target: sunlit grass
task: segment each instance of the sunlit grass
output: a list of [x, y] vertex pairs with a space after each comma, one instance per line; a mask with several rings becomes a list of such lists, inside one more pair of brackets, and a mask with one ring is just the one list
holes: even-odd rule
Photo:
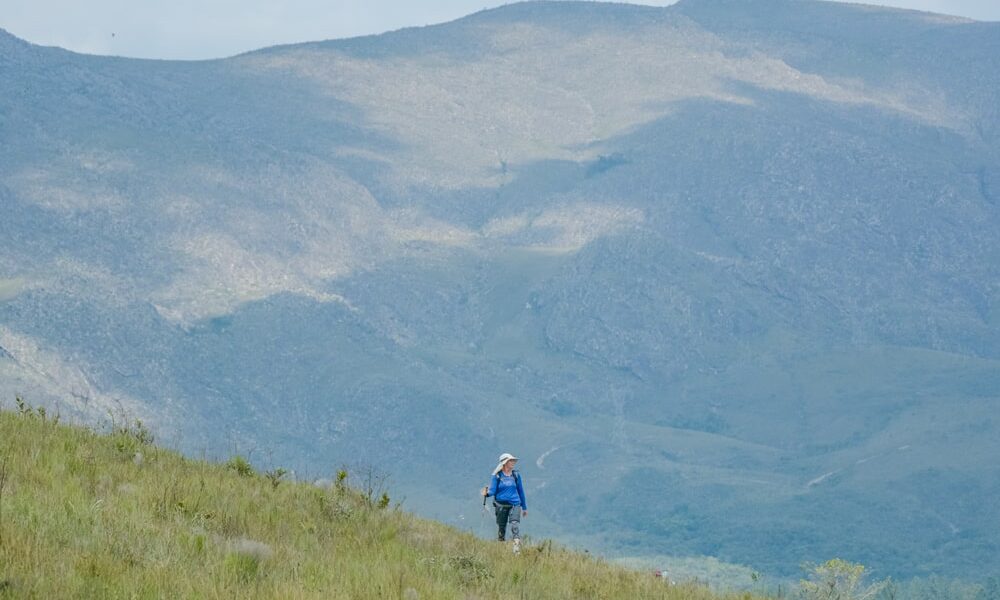
[[29, 409], [0, 415], [0, 597], [23, 598], [463, 598], [644, 598], [707, 599], [725, 598], [700, 587], [666, 586], [662, 580], [559, 548], [550, 543], [531, 544], [516, 558], [508, 548], [387, 506], [349, 487], [350, 479], [326, 488], [255, 473], [235, 460], [224, 466], [189, 459], [149, 444], [144, 428], [132, 422], [107, 435], [60, 424]]

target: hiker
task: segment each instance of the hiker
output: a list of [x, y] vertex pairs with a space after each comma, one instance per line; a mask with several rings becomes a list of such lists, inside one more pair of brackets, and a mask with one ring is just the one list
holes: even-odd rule
[[503, 543], [506, 538], [506, 531], [509, 523], [513, 541], [513, 550], [516, 555], [520, 549], [520, 538], [519, 525], [522, 516], [527, 516], [527, 507], [520, 473], [514, 469], [518, 458], [509, 453], [502, 453], [499, 458], [499, 463], [493, 473], [490, 485], [483, 488], [482, 493], [484, 498], [492, 496], [498, 528], [498, 540]]

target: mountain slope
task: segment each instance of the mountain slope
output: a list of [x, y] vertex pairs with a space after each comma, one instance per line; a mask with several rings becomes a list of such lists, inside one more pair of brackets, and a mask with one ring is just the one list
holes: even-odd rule
[[[476, 508], [474, 492], [497, 453], [519, 453], [536, 512], [535, 530], [610, 553], [703, 555], [792, 575], [803, 561], [844, 556], [898, 577], [938, 572], [975, 578], [997, 553], [997, 385], [1000, 381], [998, 206], [1000, 194], [1000, 27], [919, 13], [796, 0], [687, 0], [667, 9], [567, 2], [515, 4], [447, 24], [371, 37], [270, 48], [225, 60], [188, 63], [87, 57], [0, 37], [0, 349], [0, 393], [21, 392], [92, 420], [120, 407], [153, 423], [163, 439], [192, 453], [254, 449], [296, 469], [314, 471], [351, 457], [386, 468], [416, 509], [458, 525]], [[433, 475], [412, 472], [414, 455], [433, 464]]]
[[286, 480], [277, 470], [256, 474], [234, 457], [226, 465], [192, 461], [151, 445], [142, 426], [131, 422], [106, 435], [54, 423], [27, 407], [28, 413], [0, 412], [0, 560], [0, 598], [90, 597], [117, 598], [135, 597], [378, 598], [506, 598], [513, 594], [555, 598], [668, 598], [705, 599], [733, 597], [692, 585], [669, 586], [649, 573], [631, 571], [546, 544], [526, 544], [520, 556], [510, 555], [510, 546], [476, 539], [471, 534], [415, 517], [366, 494], [364, 473], [344, 473], [345, 478], [324, 487]]

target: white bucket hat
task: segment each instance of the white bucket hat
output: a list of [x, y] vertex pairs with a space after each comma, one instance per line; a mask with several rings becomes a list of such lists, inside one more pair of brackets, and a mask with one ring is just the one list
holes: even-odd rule
[[518, 460], [517, 457], [509, 453], [504, 453], [499, 456], [499, 463], [495, 469], [493, 473], [495, 475], [501, 471], [506, 462], [510, 460]]

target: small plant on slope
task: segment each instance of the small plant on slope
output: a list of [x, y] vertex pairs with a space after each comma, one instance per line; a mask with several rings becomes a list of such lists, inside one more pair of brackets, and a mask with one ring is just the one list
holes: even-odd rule
[[878, 582], [868, 585], [864, 584], [865, 566], [838, 559], [833, 559], [823, 564], [807, 567], [807, 574], [808, 578], [800, 583], [800, 597], [804, 600], [873, 600], [879, 595], [888, 582], [884, 581]]
[[284, 476], [287, 474], [287, 470], [282, 468], [276, 468], [266, 471], [264, 474], [266, 478], [271, 484], [273, 489], [276, 489], [279, 485]]
[[247, 459], [240, 455], [235, 455], [225, 464], [226, 468], [234, 471], [239, 475], [245, 477], [250, 477], [254, 475], [254, 469]]

